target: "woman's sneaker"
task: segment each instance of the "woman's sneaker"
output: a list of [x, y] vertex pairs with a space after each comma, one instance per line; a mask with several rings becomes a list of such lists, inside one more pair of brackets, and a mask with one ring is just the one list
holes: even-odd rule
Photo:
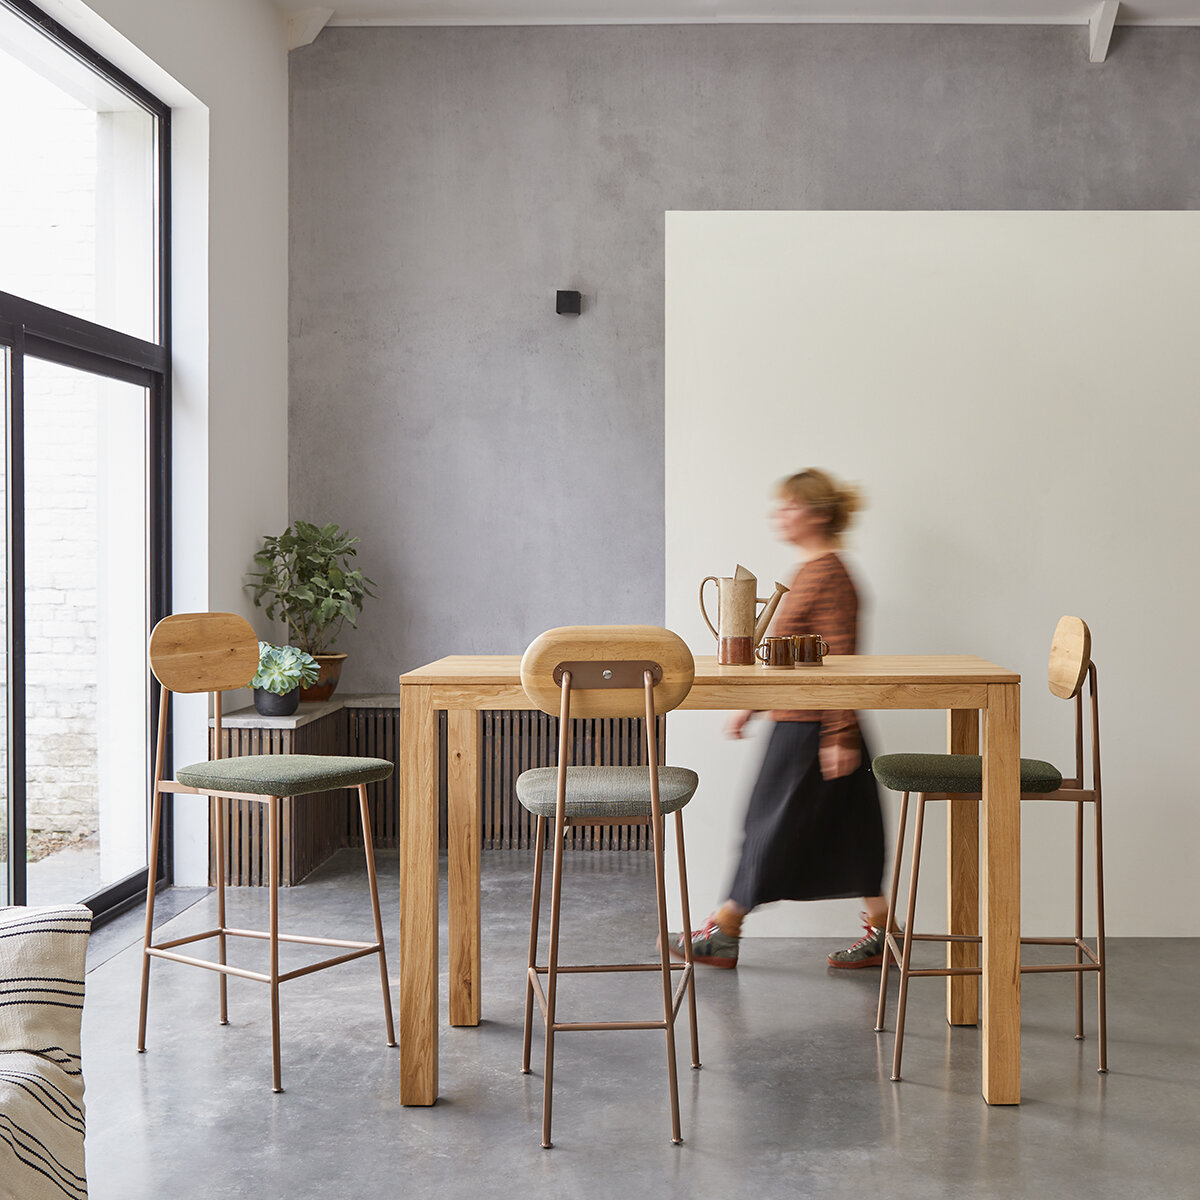
[[[695, 963], [726, 969], [735, 968], [738, 960], [739, 937], [724, 934], [711, 916], [703, 927], [691, 933], [692, 956]], [[685, 934], [669, 934], [669, 952], [672, 957], [681, 961], [686, 959], [684, 940]]]
[[874, 926], [864, 917], [865, 935], [849, 947], [832, 953], [827, 956], [828, 966], [836, 968], [862, 968], [882, 965], [886, 946], [886, 937], [884, 929]]

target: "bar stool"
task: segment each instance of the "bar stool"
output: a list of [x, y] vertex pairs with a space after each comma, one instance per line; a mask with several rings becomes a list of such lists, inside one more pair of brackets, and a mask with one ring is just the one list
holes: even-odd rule
[[[137, 1050], [145, 1052], [150, 962], [155, 957], [218, 972], [220, 1024], [228, 1024], [226, 975], [269, 983], [271, 996], [273, 1090], [281, 1093], [279, 983], [372, 954], [378, 955], [388, 1046], [396, 1046], [379, 902], [366, 785], [390, 777], [394, 764], [383, 759], [312, 755], [272, 755], [219, 758], [178, 769], [175, 781], [163, 779], [169, 693], [213, 692], [216, 753], [221, 751], [221, 692], [249, 686], [259, 662], [258, 640], [247, 620], [228, 612], [168, 615], [155, 626], [149, 642], [150, 667], [162, 687], [159, 714]], [[216, 822], [218, 924], [216, 929], [156, 944], [152, 942], [158, 844], [163, 794], [217, 796], [262, 803], [268, 808], [269, 928], [265, 932], [226, 926], [222, 822]], [[365, 942], [279, 933], [278, 913], [280, 814], [283, 798], [344, 788], [357, 790], [376, 940]], [[269, 972], [254, 972], [226, 964], [226, 945], [229, 937], [265, 940], [269, 943]], [[310, 966], [279, 972], [279, 942], [331, 947], [342, 952]], [[176, 947], [217, 938], [217, 962], [178, 953]]]
[[[1048, 673], [1049, 689], [1057, 698], [1074, 701], [1075, 776], [1066, 780], [1050, 762], [1020, 759], [1021, 801], [1061, 801], [1075, 804], [1074, 937], [1020, 938], [1021, 944], [1073, 947], [1074, 961], [1045, 965], [1021, 965], [1021, 974], [1075, 972], [1075, 1038], [1083, 1039], [1083, 974], [1093, 972], [1097, 975], [1099, 1073], [1107, 1072], [1105, 951], [1100, 756], [1096, 665], [1091, 660], [1091, 634], [1086, 624], [1077, 617], [1065, 616], [1058, 622], [1051, 645]], [[982, 759], [974, 755], [924, 754], [888, 754], [873, 759], [873, 773], [884, 786], [903, 793], [889, 898], [886, 939], [875, 1030], [882, 1033], [891, 957], [898, 959], [900, 975], [892, 1079], [899, 1081], [909, 978], [922, 976], [981, 975], [980, 966], [953, 966], [916, 969], [911, 966], [912, 945], [919, 941], [980, 944], [979, 935], [913, 932], [925, 805], [931, 801], [980, 803], [982, 786]], [[1084, 937], [1083, 919], [1084, 881], [1084, 806], [1092, 804], [1094, 840], [1097, 925], [1094, 948]], [[917, 809], [904, 930], [901, 934], [896, 924], [896, 904], [910, 793], [917, 793]], [[1083, 686], [1086, 679], [1090, 698], [1091, 788], [1084, 788], [1084, 719]]]
[[[546, 1028], [542, 1146], [550, 1149], [555, 1035], [567, 1031], [661, 1029], [665, 1031], [673, 1143], [681, 1143], [674, 1032], [675, 1019], [685, 994], [688, 1000], [693, 1068], [700, 1068], [691, 941], [685, 937], [686, 962], [674, 963], [669, 958], [664, 869], [665, 814], [674, 813], [684, 929], [691, 929], [681, 813], [698, 786], [697, 774], [687, 768], [658, 766], [654, 717], [676, 707], [689, 693], [694, 675], [693, 655], [674, 632], [651, 626], [575, 626], [547, 630], [528, 647], [521, 662], [521, 680], [529, 699], [543, 711], [560, 717], [558, 767], [532, 769], [520, 774], [516, 786], [519, 802], [538, 818], [526, 991], [522, 1072], [530, 1073], [533, 1001], [537, 1000]], [[647, 822], [652, 830], [659, 937], [659, 962], [562, 966], [559, 960], [560, 909], [565, 832], [572, 824], [599, 825]], [[557, 997], [559, 975], [570, 973], [648, 971], [661, 973], [663, 1017], [646, 1021], [574, 1022], [559, 1020]], [[649, 767], [575, 767], [568, 764], [570, 717], [625, 717], [637, 715], [644, 715]], [[554, 847], [548, 966], [536, 963], [544, 845], [549, 821], [554, 820]], [[682, 972], [677, 986], [672, 988], [672, 971]]]

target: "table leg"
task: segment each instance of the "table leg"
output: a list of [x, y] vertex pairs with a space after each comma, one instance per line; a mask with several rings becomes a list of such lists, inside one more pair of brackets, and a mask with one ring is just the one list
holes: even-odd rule
[[399, 990], [400, 1098], [404, 1105], [430, 1105], [436, 1101], [438, 1088], [437, 986], [438, 982], [438, 791], [437, 724], [429, 687], [405, 686], [401, 696], [399, 765], [400, 801], [400, 986]]
[[[949, 916], [948, 933], [977, 935], [979, 931], [979, 805], [968, 802], [949, 802], [947, 806], [947, 909]], [[947, 1022], [952, 1025], [976, 1025], [978, 1021], [979, 979], [975, 976], [950, 976], [947, 980]], [[975, 710], [949, 710], [947, 724], [948, 752], [952, 754], [979, 754], [979, 712]], [[971, 944], [947, 943], [947, 965], [951, 967], [969, 967], [978, 965], [978, 948]]]
[[449, 918], [449, 1021], [452, 1026], [477, 1026], [480, 1021], [480, 846], [481, 824], [480, 793], [480, 754], [481, 714], [475, 710], [450, 710], [447, 715], [448, 883]]
[[1020, 1102], [1020, 792], [1019, 788], [1020, 714], [1019, 686], [1014, 684], [989, 684], [988, 704], [983, 721], [982, 913], [983, 1017], [982, 1092], [990, 1104], [1016, 1104]]

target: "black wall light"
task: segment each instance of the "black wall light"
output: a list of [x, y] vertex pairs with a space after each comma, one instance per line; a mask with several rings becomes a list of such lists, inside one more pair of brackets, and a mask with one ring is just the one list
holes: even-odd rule
[[581, 311], [581, 293], [577, 291], [565, 291], [561, 290], [556, 292], [556, 314], [579, 315]]

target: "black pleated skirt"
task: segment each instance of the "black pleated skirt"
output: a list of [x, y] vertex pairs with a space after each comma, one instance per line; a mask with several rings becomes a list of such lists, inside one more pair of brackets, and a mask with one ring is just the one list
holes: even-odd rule
[[881, 895], [884, 854], [883, 821], [876, 784], [870, 770], [871, 758], [864, 739], [860, 767], [850, 775], [827, 781], [821, 776], [818, 755], [820, 723], [776, 721], [746, 813], [743, 846], [729, 898], [746, 910], [777, 900], [813, 900]]

